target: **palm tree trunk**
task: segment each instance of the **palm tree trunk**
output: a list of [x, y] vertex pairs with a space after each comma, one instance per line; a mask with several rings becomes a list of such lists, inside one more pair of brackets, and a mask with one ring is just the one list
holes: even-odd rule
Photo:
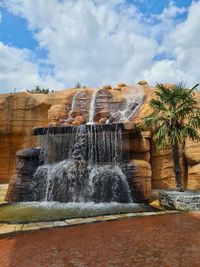
[[183, 183], [182, 180], [182, 176], [180, 162], [179, 151], [179, 147], [177, 143], [172, 146], [173, 157], [174, 167], [174, 169], [173, 170], [175, 175], [176, 183], [176, 190], [179, 191], [184, 191]]

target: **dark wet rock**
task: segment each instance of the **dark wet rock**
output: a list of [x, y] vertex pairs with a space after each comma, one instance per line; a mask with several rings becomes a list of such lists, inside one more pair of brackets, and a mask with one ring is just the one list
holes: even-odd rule
[[30, 147], [32, 148], [28, 148], [18, 151], [16, 155], [17, 159], [16, 169], [17, 171], [15, 176], [13, 176], [9, 183], [9, 187], [6, 196], [5, 200], [9, 202], [22, 201], [30, 201], [34, 200], [33, 191], [34, 186], [35, 186], [33, 178], [33, 175], [36, 170], [40, 164], [40, 148], [36, 148]]

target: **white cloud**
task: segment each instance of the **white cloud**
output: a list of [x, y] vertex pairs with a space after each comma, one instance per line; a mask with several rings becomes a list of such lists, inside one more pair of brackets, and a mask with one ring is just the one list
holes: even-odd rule
[[169, 33], [165, 37], [165, 39], [162, 45], [162, 51], [168, 53], [174, 58], [170, 60], [161, 60], [163, 61], [153, 63], [152, 68], [144, 71], [144, 77], [152, 82], [159, 81], [167, 81], [171, 82], [176, 81], [180, 81], [182, 80], [191, 83], [196, 83], [200, 82], [199, 61], [200, 63], [200, 37], [199, 32], [200, 18], [198, 14], [200, 14], [200, 1], [196, 2], [198, 3], [193, 3], [189, 9], [188, 16], [186, 20], [175, 27], [174, 30]]
[[44, 78], [39, 74], [39, 70], [38, 65], [31, 62], [30, 59], [30, 51], [25, 49], [19, 49], [9, 46], [7, 46], [0, 42], [0, 82], [1, 86], [0, 91], [1, 93], [6, 92], [12, 92], [14, 88], [22, 90], [34, 88], [38, 84], [46, 88], [47, 88], [49, 84], [52, 84], [52, 87], [62, 88], [64, 84], [60, 84], [53, 79], [48, 73]]
[[[53, 74], [46, 74], [41, 77], [41, 64], [30, 62], [29, 57], [25, 56], [28, 51], [21, 51], [23, 55], [21, 63], [23, 66], [23, 59], [26, 67], [22, 68], [24, 73], [20, 82], [20, 88], [28, 87], [28, 82], [38, 84], [42, 83], [51, 88], [57, 89], [65, 85], [73, 85], [78, 81], [83, 84], [94, 86], [110, 83], [114, 84], [120, 81], [128, 82], [146, 79], [153, 83], [160, 81], [167, 81], [188, 80], [195, 83], [199, 77], [197, 64], [200, 58], [197, 52], [199, 51], [199, 38], [198, 31], [200, 7], [200, 1], [193, 3], [188, 12], [188, 16], [185, 22], [179, 23], [176, 27], [175, 16], [185, 13], [185, 9], [176, 7], [174, 3], [170, 2], [169, 6], [157, 17], [147, 18], [137, 10], [136, 6], [128, 4], [125, 0], [53, 0], [49, 1], [43, 0], [3, 0], [5, 6], [12, 12], [17, 15], [24, 17], [28, 22], [29, 28], [34, 31], [36, 40], [40, 46], [48, 50], [48, 56], [47, 61], [54, 66]], [[155, 62], [153, 60], [158, 53], [163, 53], [170, 54], [172, 59], [161, 59]], [[152, 19], [157, 19], [157, 25], [152, 25]], [[7, 77], [7, 87], [10, 86], [9, 77]], [[7, 47], [8, 51], [12, 48]]]

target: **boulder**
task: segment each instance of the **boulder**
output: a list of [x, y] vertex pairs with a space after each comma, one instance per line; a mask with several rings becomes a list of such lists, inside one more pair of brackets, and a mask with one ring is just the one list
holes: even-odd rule
[[124, 83], [119, 83], [118, 82], [117, 87], [122, 88], [122, 87], [126, 87], [128, 86]]
[[107, 85], [103, 86], [103, 89], [106, 90], [111, 90], [112, 88], [112, 86], [110, 85]]
[[142, 85], [147, 85], [149, 83], [147, 81], [143, 80], [137, 82], [139, 83], [137, 84]]
[[50, 123], [53, 122], [63, 119], [66, 119], [68, 116], [68, 112], [64, 104], [60, 105], [54, 105], [49, 109], [48, 114], [48, 119]]
[[[77, 117], [77, 116], [81, 116], [81, 111], [79, 109], [73, 110], [70, 111], [69, 116], [70, 117], [74, 119], [75, 117]], [[70, 119], [70, 118], [69, 119]]]
[[105, 110], [102, 110], [98, 112], [95, 117], [95, 121], [97, 121], [97, 122], [102, 119], [105, 120], [106, 120], [110, 117], [109, 113]]
[[11, 181], [10, 179], [8, 190], [6, 196], [5, 201], [10, 202], [15, 202], [32, 201], [34, 200], [33, 189], [35, 185], [33, 178], [34, 173], [39, 166], [40, 164], [40, 148], [37, 148], [31, 147], [18, 151], [16, 154], [17, 161], [16, 168], [16, 175], [12, 177]]
[[80, 121], [75, 119], [71, 124], [71, 125], [76, 126], [78, 126], [82, 124]]
[[78, 116], [74, 118], [76, 119], [75, 120], [79, 121], [81, 124], [84, 124], [86, 121], [84, 117], [85, 116]]
[[102, 118], [98, 120], [97, 124], [105, 124], [107, 120], [107, 118]]

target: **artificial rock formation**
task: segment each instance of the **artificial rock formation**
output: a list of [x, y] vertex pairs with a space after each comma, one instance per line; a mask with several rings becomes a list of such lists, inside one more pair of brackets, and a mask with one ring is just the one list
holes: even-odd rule
[[[58, 128], [36, 128], [34, 132], [42, 135], [48, 143], [43, 144], [43, 149], [37, 148], [27, 148], [17, 152], [17, 156], [16, 175], [11, 178], [6, 198], [7, 202], [20, 201], [27, 201], [56, 200], [62, 202], [74, 201], [76, 196], [71, 193], [77, 192], [76, 201], [80, 200], [79, 195], [82, 194], [81, 199], [87, 200], [88, 197], [92, 197], [92, 201], [99, 202], [103, 199], [107, 200], [115, 198], [125, 203], [131, 201], [131, 195], [134, 202], [141, 202], [148, 201], [151, 194], [151, 181], [152, 175], [151, 166], [144, 156], [144, 153], [149, 153], [150, 149], [149, 139], [144, 137], [133, 131], [127, 131], [120, 125], [102, 125], [100, 126], [85, 126], [85, 130], [84, 134], [79, 133], [79, 128], [72, 129], [72, 127]], [[136, 143], [142, 142], [140, 146], [135, 146], [136, 157], [127, 147], [127, 144], [132, 145], [131, 138]], [[93, 192], [92, 196], [88, 195], [84, 188], [85, 185], [90, 186], [92, 181], [92, 189], [88, 192]], [[48, 181], [53, 183], [51, 194], [51, 198], [46, 198], [49, 196], [48, 189]], [[130, 188], [130, 192], [127, 188], [124, 176], [126, 178]], [[70, 131], [60, 135], [61, 129]], [[52, 143], [52, 135], [48, 136], [48, 131], [54, 132]], [[50, 181], [46, 175], [50, 175], [51, 171], [53, 171]], [[45, 162], [43, 156], [44, 154], [48, 155]], [[92, 153], [86, 152], [85, 146], [89, 152], [92, 147]], [[68, 191], [68, 186], [74, 188]], [[86, 139], [89, 133], [90, 139]], [[111, 189], [112, 195], [108, 195]], [[72, 140], [72, 147], [70, 148], [71, 141]], [[88, 184], [88, 178], [91, 183]]]
[[9, 183], [9, 187], [6, 196], [5, 201], [11, 202], [28, 201], [33, 201], [34, 197], [33, 193], [35, 184], [34, 185], [33, 175], [36, 170], [40, 164], [40, 149], [31, 147], [32, 148], [28, 148], [21, 150], [19, 150], [16, 155], [17, 160], [16, 167], [16, 174], [12, 176], [12, 177]]
[[[36, 127], [42, 126], [44, 127], [48, 125], [48, 112], [49, 108], [53, 105], [60, 105], [64, 103], [70, 102], [76, 90], [70, 89], [59, 92], [47, 94], [33, 94], [26, 92], [12, 94], [0, 94], [0, 152], [0, 183], [5, 183], [9, 181], [12, 176], [16, 174], [15, 164], [16, 166], [16, 160], [15, 156], [17, 151], [23, 148], [36, 145], [36, 137], [31, 134], [31, 128]], [[66, 108], [70, 105], [66, 106]]]
[[[30, 134], [33, 127], [59, 126], [78, 125], [89, 122], [90, 105], [94, 92], [94, 88], [88, 88], [76, 89], [72, 88], [57, 92], [46, 94], [48, 95], [26, 93], [4, 94], [0, 95], [0, 159], [0, 183], [7, 183], [16, 172], [15, 167], [16, 162], [15, 159], [16, 152], [20, 149], [36, 145], [36, 137]], [[133, 129], [135, 124], [140, 122], [151, 111], [149, 107], [149, 102], [154, 95], [154, 90], [151, 89], [146, 81], [140, 81], [137, 85], [131, 86], [124, 84], [119, 84], [115, 87], [104, 87], [104, 89], [98, 89], [95, 101], [95, 107], [93, 120], [98, 124], [105, 124], [109, 118], [112, 123], [119, 122], [122, 115], [126, 118], [130, 118], [124, 124], [127, 130]], [[152, 168], [152, 184], [153, 188], [174, 188], [175, 184], [175, 178], [173, 172], [173, 164], [171, 150], [170, 148], [163, 151], [156, 150], [153, 140], [150, 146], [143, 137], [139, 137], [139, 141], [131, 140], [130, 150], [131, 160], [142, 160], [151, 164]], [[200, 156], [199, 158], [200, 147], [199, 143], [186, 140], [185, 147], [181, 148], [181, 164], [184, 175], [184, 181], [188, 189], [196, 189], [200, 190], [200, 178], [199, 174]], [[137, 110], [133, 115], [129, 117], [131, 108]], [[123, 110], [129, 103], [130, 105], [129, 110]], [[132, 100], [132, 103], [127, 102], [128, 98]], [[197, 97], [200, 101], [200, 95], [198, 92]]]
[[128, 167], [128, 171], [131, 182], [133, 194], [136, 198], [136, 199], [141, 201], [142, 202], [148, 200], [151, 195], [151, 193], [152, 185], [151, 187], [152, 173], [151, 166], [147, 161], [143, 160], [134, 160], [136, 159], [129, 161]]
[[[175, 180], [175, 176], [173, 171], [174, 165], [173, 167], [172, 152], [171, 146], [163, 150], [159, 150], [156, 148], [156, 144], [152, 141], [151, 148], [151, 162], [153, 175], [154, 179], [152, 181], [152, 186], [153, 188], [164, 189], [174, 189], [176, 186]], [[187, 172], [185, 162], [184, 152], [184, 148], [180, 148], [180, 161], [182, 172], [184, 185], [186, 186], [187, 176]]]
[[190, 140], [186, 140], [185, 145], [185, 156], [188, 166], [187, 189], [188, 188], [189, 190], [193, 190], [197, 189], [200, 190], [200, 142], [194, 142]]

